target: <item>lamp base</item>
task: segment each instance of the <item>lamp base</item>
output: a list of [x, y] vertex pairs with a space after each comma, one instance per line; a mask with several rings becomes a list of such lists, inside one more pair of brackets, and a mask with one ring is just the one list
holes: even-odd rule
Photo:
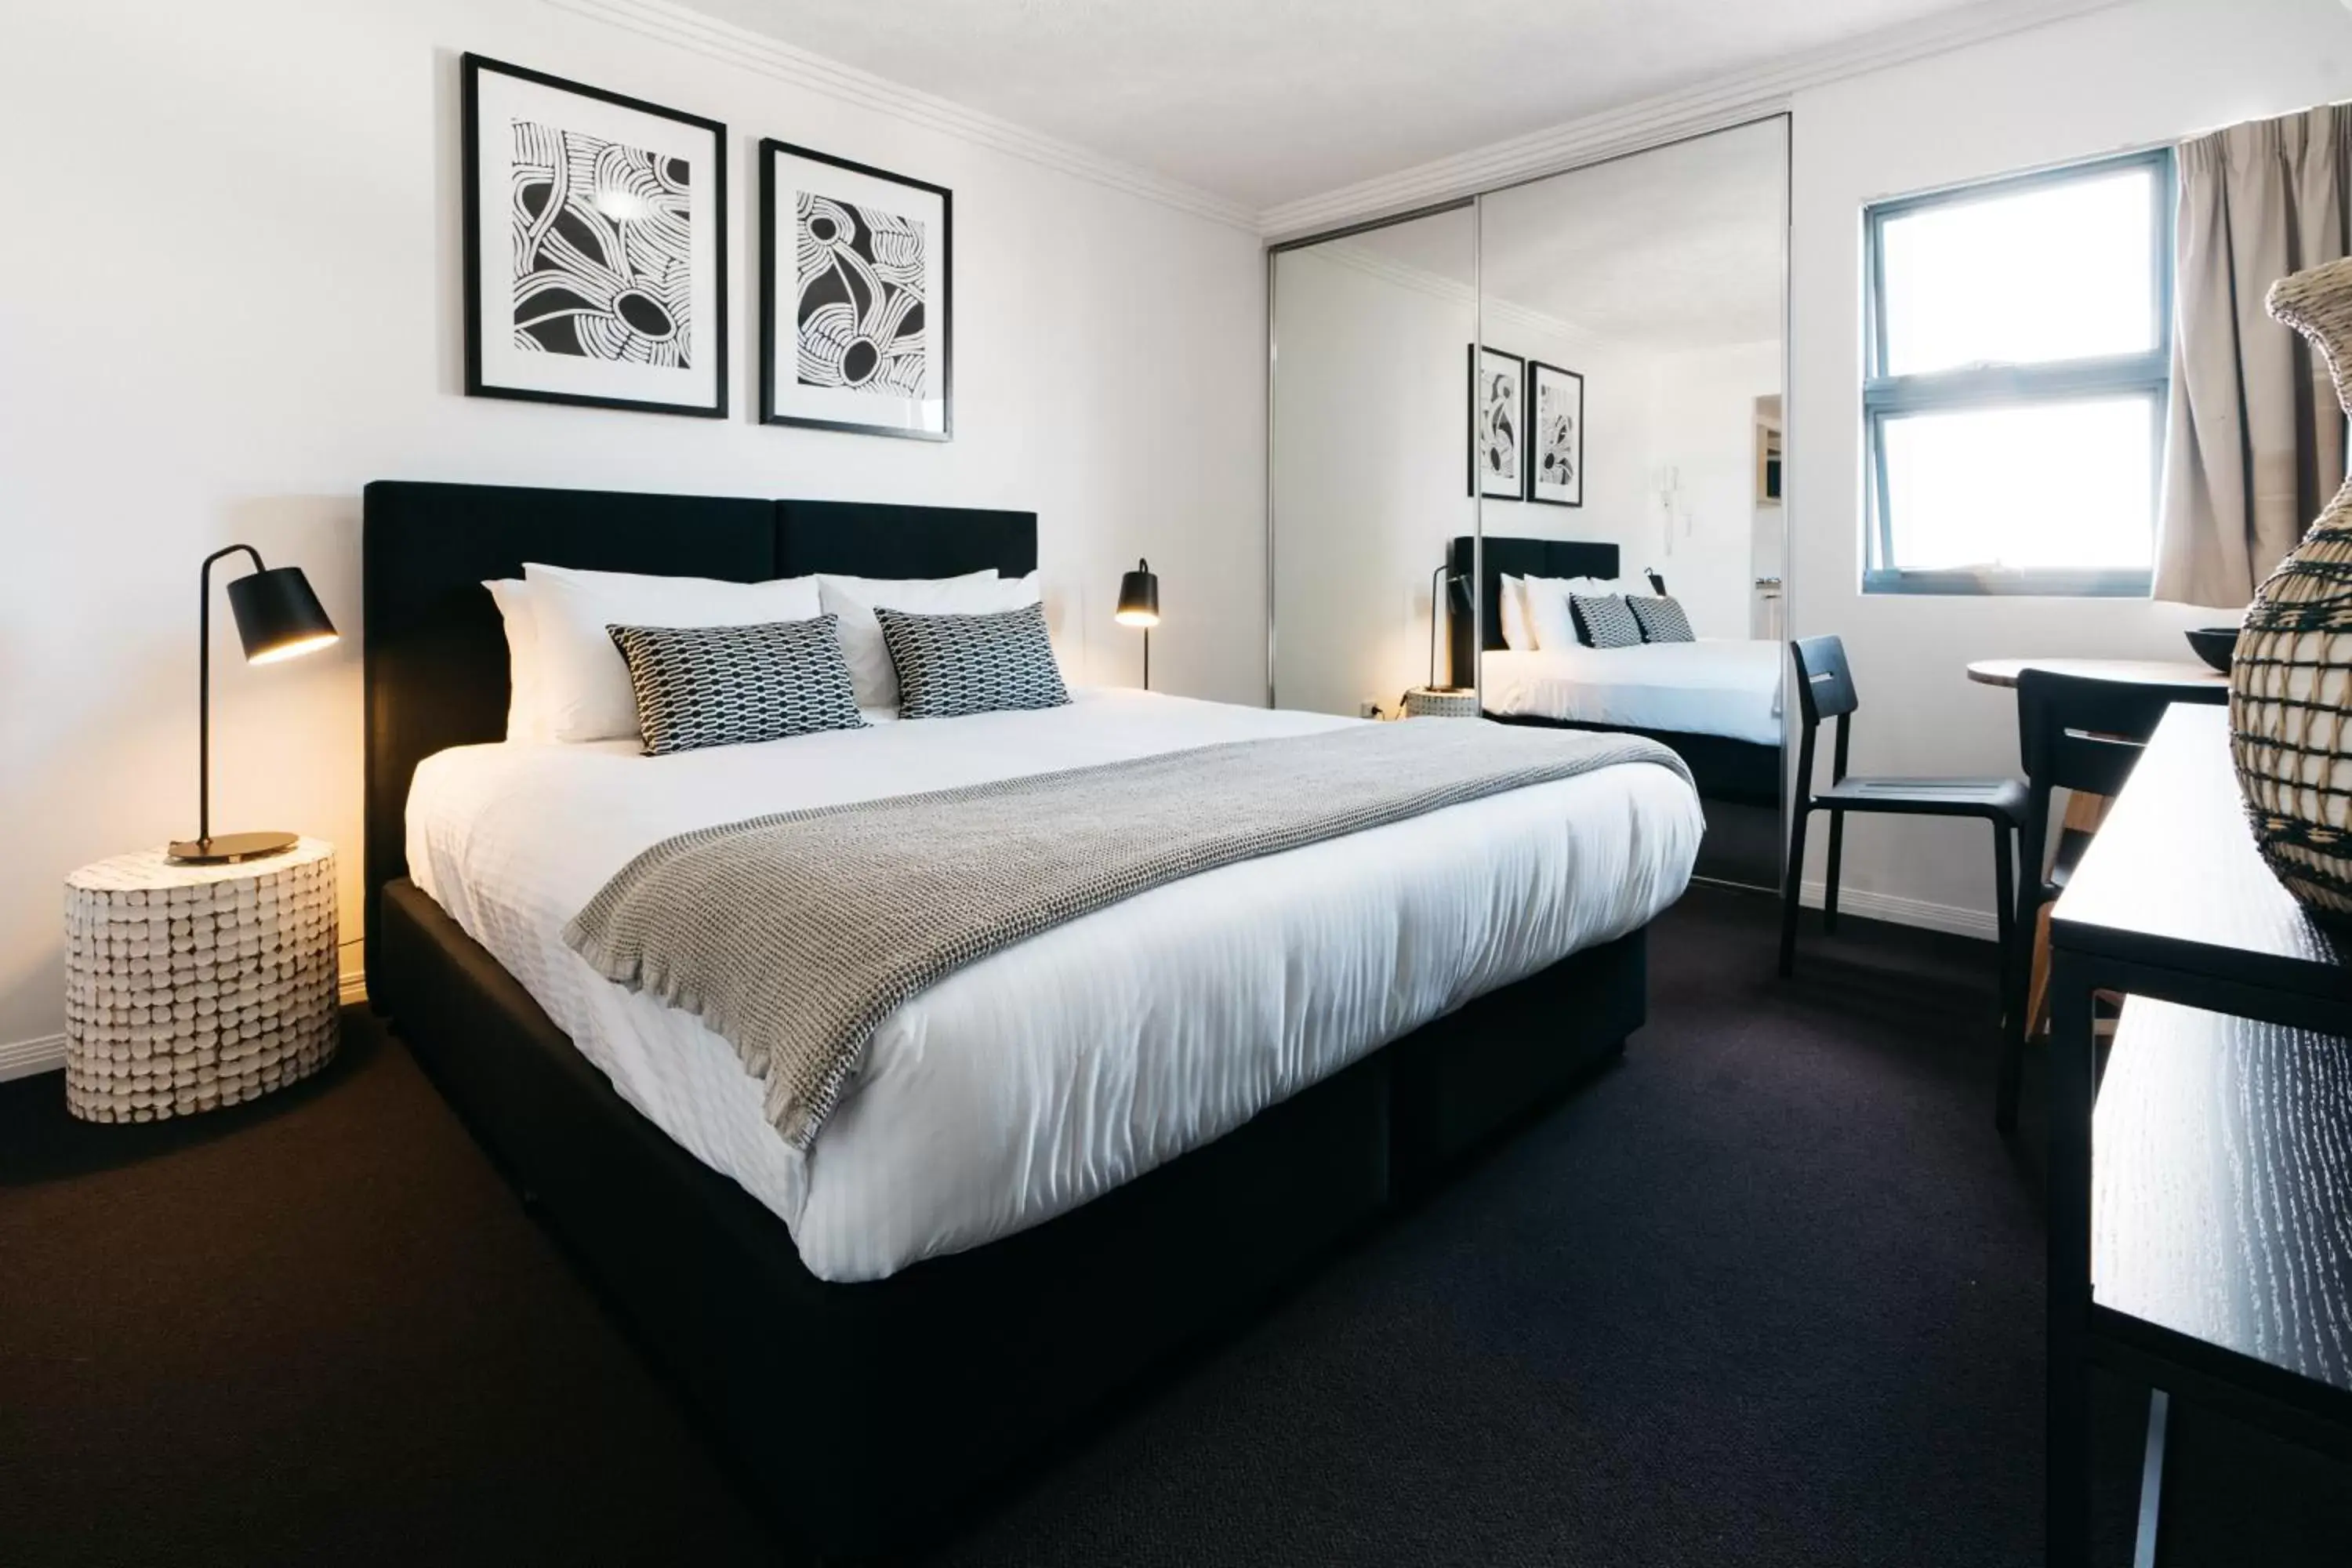
[[217, 835], [195, 840], [172, 842], [166, 854], [171, 861], [183, 864], [228, 864], [268, 858], [291, 850], [299, 841], [299, 834], [277, 831], [267, 831]]

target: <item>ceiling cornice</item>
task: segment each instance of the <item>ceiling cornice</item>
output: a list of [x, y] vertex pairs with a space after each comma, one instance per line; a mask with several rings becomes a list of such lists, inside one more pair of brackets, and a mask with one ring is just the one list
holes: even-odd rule
[[1708, 80], [1700, 85], [1266, 209], [1258, 226], [1268, 240], [1292, 238], [1409, 211], [1782, 112], [1798, 91], [2123, 4], [2126, 0], [1994, 0], [1986, 4]]
[[890, 115], [1063, 173], [1244, 230], [1258, 230], [1258, 214], [1246, 205], [813, 53], [667, 0], [544, 0], [551, 5], [872, 110]]

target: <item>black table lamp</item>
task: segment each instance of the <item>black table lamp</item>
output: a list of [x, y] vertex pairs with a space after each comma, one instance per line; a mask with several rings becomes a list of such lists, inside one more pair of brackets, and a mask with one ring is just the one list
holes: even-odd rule
[[1123, 574], [1115, 619], [1119, 623], [1143, 628], [1143, 688], [1150, 689], [1149, 670], [1150, 629], [1160, 622], [1157, 576], [1149, 567], [1148, 560], [1139, 559], [1138, 569]]
[[337, 641], [338, 634], [299, 568], [267, 568], [257, 550], [237, 543], [206, 556], [200, 570], [200, 689], [199, 832], [194, 840], [172, 842], [168, 853], [173, 861], [194, 864], [220, 864], [260, 858], [287, 851], [299, 840], [297, 834], [274, 830], [212, 836], [209, 825], [209, 637], [210, 574], [214, 563], [240, 551], [251, 557], [255, 571], [226, 584], [226, 592], [248, 664], [272, 663], [309, 653]]

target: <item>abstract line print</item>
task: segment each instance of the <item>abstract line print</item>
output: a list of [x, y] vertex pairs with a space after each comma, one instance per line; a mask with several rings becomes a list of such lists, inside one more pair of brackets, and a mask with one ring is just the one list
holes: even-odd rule
[[796, 197], [796, 381], [804, 385], [913, 398], [924, 395], [928, 371], [928, 339], [925, 306], [926, 236], [923, 224], [883, 210], [827, 198], [804, 190]]
[[659, 367], [690, 369], [691, 233], [689, 163], [583, 133], [516, 119], [510, 178], [514, 283], [514, 344], [520, 349]]
[[1535, 381], [1536, 412], [1533, 433], [1535, 470], [1534, 482], [1538, 490], [1580, 498], [1580, 385], [1573, 389], [1566, 381], [1538, 374]]
[[1480, 428], [1482, 468], [1490, 479], [1507, 479], [1516, 475], [1517, 467], [1517, 389], [1515, 379], [1508, 371], [1490, 370], [1484, 374]]
[[1474, 493], [1517, 499], [1521, 492], [1523, 363], [1516, 356], [1491, 350], [1472, 350], [1472, 391]]

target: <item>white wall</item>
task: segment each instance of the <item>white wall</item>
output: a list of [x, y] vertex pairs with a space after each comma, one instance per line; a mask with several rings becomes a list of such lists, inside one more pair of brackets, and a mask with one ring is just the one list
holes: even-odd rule
[[[1703, 637], [1747, 638], [1750, 634], [1758, 510], [1755, 503], [1758, 399], [1781, 393], [1781, 345], [1777, 340], [1661, 355], [1648, 363], [1646, 430], [1651, 479], [1671, 467], [1676, 478], [1676, 500], [1670, 525], [1655, 494], [1651, 497], [1652, 532], [1644, 561], [1657, 568]], [[1777, 511], [1764, 515], [1777, 524]]]
[[[1276, 257], [1274, 429], [1276, 700], [1281, 706], [1353, 715], [1367, 699], [1389, 706], [1429, 674], [1431, 578], [1451, 538], [1473, 527], [1465, 443], [1466, 346], [1475, 332], [1472, 301], [1439, 288], [1413, 286], [1316, 247]], [[1467, 215], [1448, 215], [1424, 222], [1460, 226], [1468, 249]], [[1445, 680], [1446, 654], [1438, 647], [1438, 679]]]
[[[1146, 553], [1160, 574], [1166, 622], [1153, 642], [1155, 686], [1233, 701], [1263, 700], [1263, 260], [1255, 236], [530, 0], [243, 0], [198, 6], [152, 0], [11, 6], [0, 66], [0, 140], [16, 149], [0, 263], [0, 506], [8, 545], [0, 610], [0, 1045], [60, 1029], [59, 879], [80, 862], [194, 831], [195, 565], [210, 549], [240, 539], [307, 571], [347, 637], [336, 651], [278, 668], [217, 667], [215, 821], [224, 828], [286, 826], [331, 837], [342, 848], [345, 936], [356, 938], [361, 837], [359, 488], [383, 477], [1020, 507], [1039, 512], [1043, 568], [1079, 679], [1133, 681], [1136, 638], [1108, 621], [1118, 572]], [[721, 422], [460, 396], [457, 55], [467, 48], [719, 120], [729, 124], [731, 418]], [[955, 440], [938, 445], [757, 426], [753, 415], [755, 141], [770, 134], [950, 185], [956, 195]]]
[[[1999, 656], [2188, 657], [2182, 629], [2229, 618], [2206, 610], [2140, 601], [1861, 595], [1861, 207], [1877, 198], [2177, 139], [2229, 123], [2352, 96], [2352, 16], [2336, 0], [2144, 0], [1801, 92], [1793, 107], [1792, 351], [1788, 437], [1792, 636], [1836, 633], [1844, 637], [1862, 699], [1853, 756], [1856, 771], [1955, 774], [2017, 773], [2012, 696], [1965, 680], [1968, 661]], [[1976, 824], [1862, 817], [1848, 831], [1843, 877], [1863, 911], [1991, 933], [1992, 873], [1985, 830]]]

